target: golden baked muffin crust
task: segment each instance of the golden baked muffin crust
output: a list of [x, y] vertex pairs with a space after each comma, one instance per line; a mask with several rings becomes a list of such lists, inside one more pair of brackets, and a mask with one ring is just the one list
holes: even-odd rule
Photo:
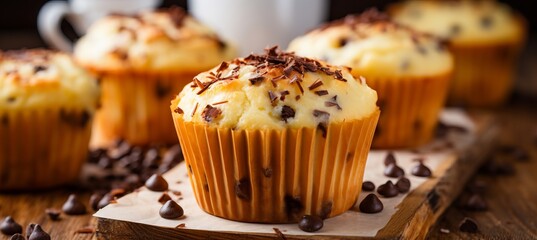
[[66, 54], [44, 50], [21, 50], [19, 51], [12, 51], [0, 52], [0, 108], [4, 109], [25, 108], [29, 108], [36, 109], [42, 107], [82, 107], [87, 110], [92, 112], [96, 109], [99, 93], [98, 85], [96, 80], [82, 68], [76, 65], [70, 56]]
[[450, 72], [453, 67], [453, 59], [440, 40], [429, 35], [423, 34], [393, 22], [385, 15], [374, 10], [370, 10], [360, 15], [350, 15], [340, 20], [334, 21], [293, 40], [289, 45], [288, 51], [293, 51], [298, 55], [322, 59], [332, 64], [349, 66], [358, 72], [363, 72], [368, 75], [389, 77], [412, 76], [417, 77], [430, 76]]
[[265, 128], [278, 129], [284, 128], [315, 127], [320, 123], [339, 122], [361, 119], [369, 116], [377, 109], [376, 104], [377, 96], [375, 91], [368, 87], [364, 79], [355, 80], [348, 69], [334, 67], [318, 61], [301, 57], [288, 53], [277, 52], [276, 47], [268, 49], [266, 55], [251, 55], [245, 58], [223, 63], [209, 71], [202, 73], [195, 77], [193, 83], [186, 86], [178, 97], [177, 111], [183, 112], [182, 117], [184, 121], [203, 123], [225, 128], [248, 129], [261, 129]]
[[166, 10], [142, 12], [136, 15], [111, 15], [99, 20], [90, 27], [87, 34], [77, 42], [74, 52], [76, 59], [86, 67], [101, 71], [115, 72], [127, 70], [138, 72], [160, 72], [203, 71], [216, 65], [223, 59], [229, 59], [235, 56], [235, 48], [220, 39], [215, 32], [203, 25], [187, 14], [181, 8], [175, 7]]

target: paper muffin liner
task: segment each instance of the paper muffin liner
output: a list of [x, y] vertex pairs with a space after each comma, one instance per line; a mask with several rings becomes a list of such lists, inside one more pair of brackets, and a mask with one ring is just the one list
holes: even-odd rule
[[520, 50], [523, 43], [514, 43], [510, 44], [496, 44], [485, 46], [471, 46], [455, 45], [450, 48], [455, 58], [455, 66], [454, 77], [451, 85], [448, 100], [449, 105], [472, 107], [492, 107], [502, 105], [511, 94], [516, 78], [517, 66]]
[[378, 97], [378, 104], [382, 112], [373, 141], [373, 148], [406, 148], [417, 147], [427, 143], [431, 140], [438, 120], [438, 116], [445, 103], [448, 88], [451, 77], [451, 73], [447, 73], [436, 76], [424, 77], [384, 78], [367, 77], [367, 84], [372, 88], [377, 91]]
[[174, 121], [189, 171], [189, 176], [197, 202], [202, 209], [210, 214], [232, 220], [248, 222], [273, 223], [297, 222], [304, 214], [316, 215], [324, 217], [331, 217], [343, 213], [353, 206], [360, 192], [367, 157], [380, 111], [376, 110], [371, 116], [361, 120], [329, 124], [325, 138], [318, 128], [308, 128], [277, 130], [272, 129], [246, 130], [221, 129], [197, 123], [185, 122], [177, 113], [173, 113]]
[[137, 145], [160, 144], [172, 144], [178, 141], [169, 110], [169, 103], [184, 86], [192, 81], [197, 72], [161, 74], [147, 74], [135, 73], [131, 74], [105, 73], [100, 75], [102, 94], [101, 107], [96, 115], [91, 142], [91, 147], [98, 147], [109, 146], [119, 139], [125, 140], [131, 144]]
[[17, 110], [0, 110], [0, 191], [11, 190], [28, 190], [48, 188], [77, 181], [80, 175], [81, 168], [86, 160], [91, 131], [91, 114], [83, 109], [44, 108], [36, 110], [21, 109]]

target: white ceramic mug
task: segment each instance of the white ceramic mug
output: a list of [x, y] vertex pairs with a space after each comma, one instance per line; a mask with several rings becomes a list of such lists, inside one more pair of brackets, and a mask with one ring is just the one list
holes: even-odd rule
[[328, 12], [328, 0], [188, 0], [188, 5], [189, 13], [205, 24], [217, 31], [220, 36], [234, 43], [240, 50], [240, 55], [245, 56], [252, 52], [260, 53], [266, 47], [275, 45], [279, 45], [281, 49], [285, 49], [290, 41], [294, 38], [317, 26], [326, 20]]
[[79, 35], [83, 35], [91, 24], [96, 20], [110, 13], [117, 13], [132, 14], [142, 10], [153, 9], [159, 6], [162, 0], [69, 0], [68, 2], [64, 1], [55, 1], [47, 2], [41, 9], [38, 16], [38, 29], [40, 34], [47, 44], [54, 48], [66, 51], [72, 51], [73, 44], [63, 33], [60, 28], [61, 21], [64, 17], [72, 26]]

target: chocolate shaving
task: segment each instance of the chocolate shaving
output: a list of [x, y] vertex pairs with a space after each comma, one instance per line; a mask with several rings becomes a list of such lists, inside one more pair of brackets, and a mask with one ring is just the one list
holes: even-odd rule
[[337, 102], [337, 95], [336, 95], [329, 100], [331, 101], [326, 101], [325, 104], [326, 107], [331, 107], [335, 106], [338, 110], [342, 110], [342, 109]]
[[330, 113], [329, 113], [325, 111], [317, 110], [313, 110], [313, 116], [320, 119], [324, 122], [328, 120], [330, 116]]
[[268, 91], [268, 95], [271, 102], [272, 103], [274, 103], [278, 98], [274, 92], [270, 91]]
[[283, 233], [277, 228], [273, 228], [274, 231], [277, 236], [280, 240], [287, 240], [287, 239]]
[[308, 87], [309, 90], [313, 90], [322, 85], [323, 85], [323, 82], [319, 79], [318, 79]]
[[196, 111], [198, 107], [198, 103], [197, 102], [192, 112], [191, 116], [193, 117], [196, 112]]
[[259, 76], [251, 78], [249, 80], [252, 85], [254, 85], [264, 80], [266, 78], [263, 76]]
[[346, 82], [348, 81], [344, 78], [343, 77], [341, 70], [337, 70], [333, 73], [335, 74], [335, 79], [345, 82]]
[[320, 91], [315, 91], [314, 93], [319, 96], [327, 95], [330, 93], [326, 90], [318, 90]]
[[280, 100], [283, 101], [285, 100], [286, 95], [289, 95], [290, 93], [289, 91], [285, 90], [286, 91], [281, 91], [280, 94]]
[[300, 95], [296, 95], [295, 98], [296, 101], [300, 100], [301, 96]]
[[205, 87], [203, 83], [196, 78], [194, 78], [193, 81], [195, 85], [191, 87], [196, 87], [203, 88]]
[[202, 94], [205, 91], [214, 83], [219, 80], [217, 79], [213, 79], [213, 80], [207, 83], [201, 83], [203, 84], [203, 88], [198, 91], [197, 94], [198, 95]]
[[201, 115], [206, 122], [210, 123], [220, 115], [221, 115], [222, 111], [218, 108], [214, 107], [210, 105], [207, 105], [204, 109]]
[[216, 105], [224, 104], [228, 102], [229, 101], [226, 100], [218, 102], [212, 104], [213, 106]]

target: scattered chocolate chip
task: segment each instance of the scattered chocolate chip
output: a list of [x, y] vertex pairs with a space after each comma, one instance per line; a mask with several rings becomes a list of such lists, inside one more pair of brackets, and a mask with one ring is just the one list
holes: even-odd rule
[[171, 219], [175, 219], [180, 217], [183, 216], [184, 212], [182, 207], [174, 201], [173, 200], [169, 200], [160, 208], [159, 213], [159, 214], [162, 218]]
[[75, 194], [71, 194], [63, 205], [62, 207], [62, 211], [66, 214], [71, 215], [81, 215], [86, 213], [86, 207], [78, 198]]
[[381, 212], [383, 209], [383, 204], [379, 198], [374, 194], [370, 193], [363, 199], [359, 206], [360, 211], [364, 213], [369, 213], [369, 214]]
[[146, 168], [157, 169], [159, 166], [160, 156], [159, 149], [154, 147], [150, 148], [146, 151], [145, 156], [143, 162], [143, 166]]
[[304, 215], [301, 220], [300, 220], [298, 225], [300, 229], [306, 232], [315, 232], [319, 230], [324, 226], [323, 221], [320, 217], [312, 215]]
[[400, 193], [405, 193], [409, 191], [411, 186], [411, 183], [409, 179], [405, 177], [400, 177], [402, 178], [399, 178], [395, 185], [397, 189]]
[[105, 207], [109, 204], [114, 200], [114, 197], [109, 193], [107, 193], [101, 198], [97, 205], [97, 210]]
[[54, 221], [60, 220], [59, 219], [61, 212], [60, 210], [51, 208], [47, 208], [46, 210], [45, 208], [45, 212], [49, 218], [50, 219]]
[[393, 163], [387, 166], [384, 171], [384, 175], [388, 177], [394, 178], [398, 178], [404, 176], [405, 173], [403, 169], [397, 165]]
[[98, 163], [96, 164], [100, 165], [98, 166], [104, 169], [112, 169], [114, 165], [114, 160], [113, 160], [109, 157], [106, 155], [102, 155], [98, 161]]
[[235, 188], [235, 192], [238, 198], [248, 201], [251, 199], [251, 187], [250, 180], [246, 177], [241, 179], [236, 183]]
[[102, 198], [103, 198], [104, 194], [100, 193], [93, 193], [90, 197], [89, 201], [89, 205], [94, 211], [98, 211], [99, 209], [98, 205]]
[[10, 240], [26, 240], [26, 239], [22, 234], [18, 233], [15, 234], [10, 237]]
[[49, 240], [51, 239], [50, 235], [43, 230], [40, 225], [36, 224], [35, 225], [32, 232], [31, 231], [31, 235], [29, 235], [28, 240]]
[[328, 218], [332, 210], [333, 203], [331, 202], [324, 202], [322, 205], [320, 215], [321, 218], [324, 219]]
[[168, 190], [168, 184], [166, 180], [159, 174], [153, 174], [145, 183], [145, 185], [149, 190], [158, 192], [162, 192]]
[[168, 201], [173, 199], [166, 193], [163, 193], [159, 199], [158, 200], [159, 203], [164, 204]]
[[389, 151], [386, 156], [384, 160], [384, 164], [385, 166], [389, 166], [391, 164], [396, 164], [396, 159], [393, 152]]
[[287, 123], [287, 119], [292, 118], [294, 118], [295, 114], [295, 110], [289, 106], [285, 105], [282, 108], [281, 113], [281, 117], [283, 121]]
[[467, 200], [464, 206], [465, 209], [471, 211], [484, 211], [488, 209], [488, 205], [484, 199], [478, 194], [472, 194]]
[[299, 198], [296, 198], [289, 195], [285, 195], [284, 200], [286, 212], [288, 216], [288, 217], [293, 218], [297, 217], [296, 215], [300, 213], [303, 209], [304, 207]]
[[412, 175], [420, 177], [429, 177], [432, 175], [431, 170], [420, 161], [418, 165], [412, 168], [411, 173]]
[[399, 193], [398, 189], [395, 186], [392, 182], [391, 180], [390, 180], [385, 183], [386, 184], [381, 185], [377, 188], [377, 192], [384, 197], [388, 198], [397, 196]]
[[12, 235], [18, 233], [22, 233], [22, 226], [15, 221], [11, 216], [8, 216], [4, 218], [4, 219], [0, 224], [0, 232], [1, 232], [6, 235]]
[[35, 227], [38, 224], [32, 223], [31, 223], [27, 226], [26, 231], [26, 236], [29, 236], [27, 237], [31, 236], [32, 232], [33, 232]]
[[369, 181], [364, 181], [362, 184], [362, 190], [365, 191], [373, 191], [375, 190], [375, 186], [373, 182]]
[[472, 219], [467, 217], [465, 217], [461, 222], [459, 225], [459, 230], [462, 232], [475, 233], [478, 231], [478, 227], [476, 222]]

